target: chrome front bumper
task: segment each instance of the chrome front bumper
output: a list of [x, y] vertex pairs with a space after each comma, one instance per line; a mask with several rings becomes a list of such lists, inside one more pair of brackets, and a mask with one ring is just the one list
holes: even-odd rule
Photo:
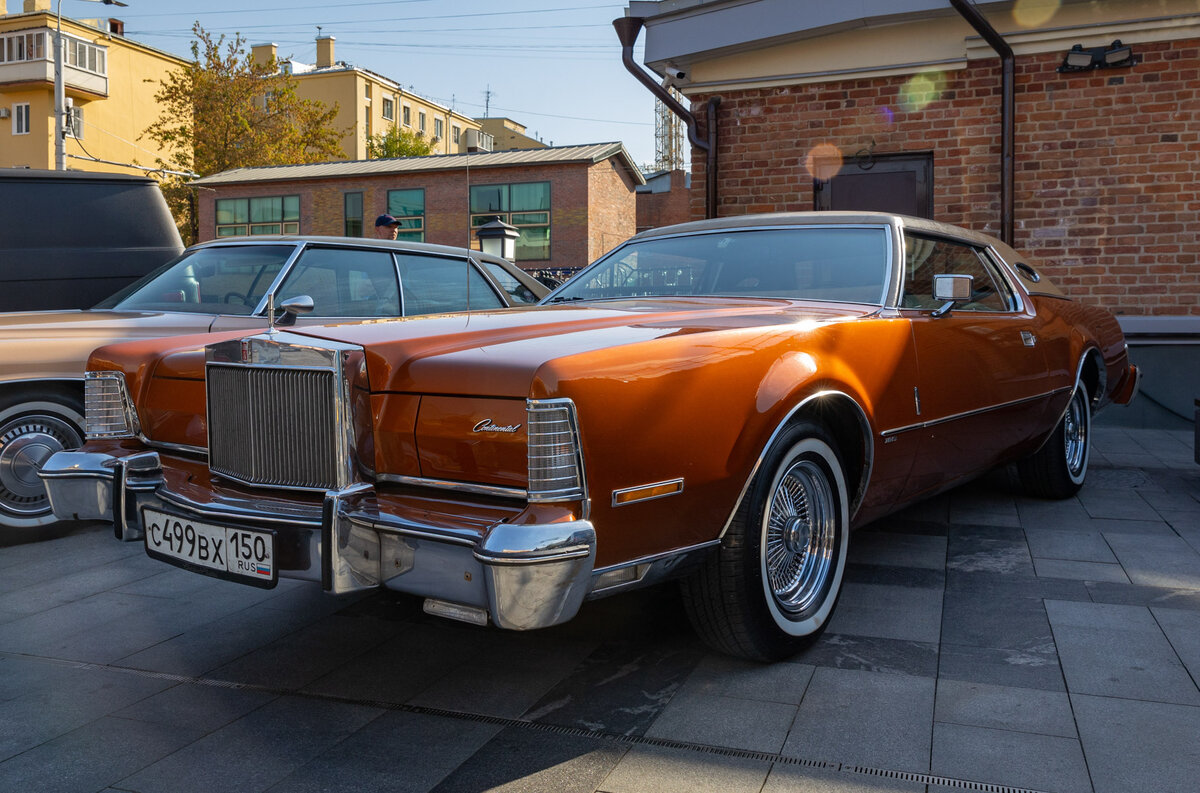
[[381, 512], [373, 485], [357, 484], [339, 491], [327, 491], [321, 503], [301, 503], [273, 498], [256, 499], [217, 493], [192, 483], [186, 474], [163, 466], [158, 452], [141, 452], [122, 455], [93, 451], [58, 452], [48, 459], [41, 472], [55, 515], [62, 519], [111, 520], [118, 540], [143, 541], [142, 508], [149, 507], [199, 521], [274, 532], [282, 552], [279, 576], [319, 582], [326, 591], [336, 594], [381, 587], [425, 597], [428, 612], [470, 621], [490, 620], [500, 628], [523, 630], [545, 627], [572, 619], [590, 588], [597, 544], [592, 524], [584, 520], [527, 525], [496, 522], [481, 533], [423, 522], [419, 517]]

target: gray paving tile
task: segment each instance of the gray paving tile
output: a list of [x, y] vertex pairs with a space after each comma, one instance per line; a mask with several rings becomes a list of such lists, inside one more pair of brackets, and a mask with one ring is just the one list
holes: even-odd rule
[[124, 719], [162, 725], [192, 728], [207, 733], [229, 724], [277, 699], [278, 695], [247, 689], [198, 684], [179, 684], [114, 712], [114, 716]]
[[1031, 587], [1014, 595], [1011, 587], [981, 586], [971, 590], [948, 588], [943, 609], [942, 640], [950, 644], [988, 647], [1013, 648], [1045, 645], [1052, 642], [1052, 636], [1041, 599], [1032, 596], [1038, 591]]
[[941, 571], [945, 565], [947, 541], [942, 537], [902, 534], [869, 530], [855, 532], [852, 538], [849, 560], [855, 563], [909, 567]]
[[374, 708], [285, 697], [269, 704], [115, 783], [114, 787], [146, 793], [242, 793], [266, 789], [286, 778], [299, 768], [359, 730], [383, 712]]
[[616, 735], [636, 736], [645, 734], [687, 679], [700, 660], [701, 651], [693, 645], [668, 641], [662, 644], [633, 642], [607, 643], [595, 649], [525, 712], [523, 717], [541, 722], [597, 730]]
[[836, 634], [868, 636], [909, 641], [936, 643], [940, 638], [943, 592], [939, 589], [931, 589], [846, 582], [844, 586], [836, 609], [827, 629]]
[[710, 654], [700, 661], [681, 689], [681, 694], [700, 694], [799, 705], [802, 700], [815, 668], [808, 664], [785, 662], [766, 664], [738, 659], [722, 655]]
[[1006, 730], [1070, 738], [1075, 739], [1077, 735], [1068, 697], [1065, 692], [1010, 687], [943, 679], [938, 681], [935, 720], [941, 723]]
[[38, 655], [51, 653], [74, 635], [136, 614], [148, 607], [145, 599], [102, 592], [73, 602], [61, 605], [0, 625], [0, 650]]
[[1048, 601], [1047, 606], [1069, 691], [1075, 693], [1200, 705], [1200, 693], [1148, 609], [1142, 607]]
[[173, 684], [167, 681], [102, 670], [66, 668], [44, 678], [43, 684], [32, 687], [22, 695], [0, 702], [0, 759], [7, 759], [79, 728], [107, 714], [157, 693]]
[[1071, 698], [1079, 729], [1080, 739], [1091, 772], [1095, 793], [1128, 793], [1132, 791], [1154, 791], [1158, 793], [1190, 793], [1196, 789], [1196, 780], [1200, 778], [1200, 753], [1197, 749], [1197, 737], [1200, 733], [1200, 708], [1178, 705], [1072, 694]]
[[1200, 682], [1200, 612], [1155, 607], [1150, 609], [1161, 629], [1194, 681]]
[[846, 584], [855, 583], [905, 587], [940, 591], [944, 589], [946, 577], [944, 569], [933, 570], [924, 568], [869, 564], [847, 562], [843, 579]]
[[41, 793], [74, 793], [101, 789], [152, 763], [165, 757], [199, 737], [201, 733], [194, 728], [176, 726], [168, 727], [109, 717], [103, 717], [0, 763], [0, 791], [37, 791]]
[[1100, 532], [1063, 531], [1028, 528], [1024, 531], [1030, 552], [1035, 561], [1039, 559], [1105, 563], [1116, 563], [1116, 558]]
[[218, 679], [288, 690], [298, 689], [378, 646], [399, 630], [400, 625], [364, 617], [332, 615], [251, 651], [209, 673]]
[[771, 769], [770, 764], [756, 760], [709, 756], [690, 751], [640, 745], [632, 747], [597, 789], [597, 793], [760, 793]]
[[1058, 578], [1082, 581], [1102, 581], [1114, 583], [1130, 583], [1126, 574], [1119, 564], [1108, 564], [1050, 559], [1035, 559], [1034, 564], [1037, 575], [1042, 578]]
[[834, 669], [818, 668], [815, 673], [782, 752], [787, 756], [914, 772], [927, 772], [929, 768], [931, 726], [933, 719], [935, 682], [928, 678]]
[[938, 672], [938, 680], [953, 680], [1009, 687], [1039, 689], [1049, 691], [1065, 691], [1065, 685], [1056, 650], [1052, 642], [1023, 647], [1003, 648], [968, 646], [942, 643]]
[[627, 746], [612, 740], [549, 733], [521, 728], [510, 728], [501, 732], [432, 789], [432, 793], [466, 793], [485, 790], [506, 793], [557, 791], [564, 793], [592, 793], [613, 770], [627, 751]]
[[940, 776], [1065, 793], [1093, 793], [1080, 743], [1076, 739], [1004, 730], [938, 723], [934, 725], [932, 773]]
[[1156, 517], [1156, 513], [1144, 499], [1137, 490], [1085, 489], [1079, 493], [1078, 498], [1091, 517], [1103, 519], [1140, 521]]
[[1087, 582], [1086, 586], [1091, 600], [1098, 603], [1150, 606], [1154, 605], [1183, 610], [1200, 611], [1200, 590], [1163, 588], [1148, 586], [1124, 585], [1101, 582]]
[[479, 657], [487, 659], [487, 663], [466, 664], [456, 669], [452, 674], [437, 680], [411, 698], [410, 704], [430, 707], [508, 717], [520, 717], [577, 667], [594, 648], [594, 644], [580, 641], [562, 642], [529, 633], [502, 632], [493, 630], [484, 632], [487, 640]]
[[1076, 497], [1062, 500], [1022, 499], [1016, 502], [1021, 526], [1027, 531], [1057, 530], [1065, 524], [1074, 525], [1085, 524], [1091, 517]]
[[926, 788], [924, 784], [857, 773], [846, 770], [837, 771], [807, 768], [800, 766], [784, 764], [775, 764], [761, 793], [925, 793]]
[[1165, 588], [1200, 589], [1200, 553], [1177, 536], [1134, 536], [1116, 533], [1106, 533], [1105, 538], [1133, 583]]
[[497, 735], [501, 728], [493, 725], [404, 712], [387, 712], [308, 762], [268, 789], [269, 793], [422, 793], [432, 789]]
[[846, 635], [825, 632], [815, 644], [790, 660], [816, 666], [884, 673], [932, 677], [936, 676], [938, 665], [938, 645], [934, 643], [917, 642], [874, 637]]
[[1012, 527], [965, 525], [953, 525], [950, 531], [946, 566], [948, 570], [964, 573], [989, 573], [1009, 575], [1033, 575], [1032, 563], [1024, 533], [1018, 526]]
[[778, 753], [783, 746], [797, 712], [796, 705], [695, 693], [681, 692], [675, 696], [647, 731], [646, 736], [700, 744], [759, 752]]

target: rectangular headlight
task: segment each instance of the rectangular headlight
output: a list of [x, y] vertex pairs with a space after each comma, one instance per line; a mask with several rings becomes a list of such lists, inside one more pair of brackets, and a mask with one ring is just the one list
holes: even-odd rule
[[576, 411], [573, 401], [566, 399], [538, 400], [529, 399], [527, 404], [528, 472], [528, 501], [536, 502], [571, 501], [585, 498], [584, 474]]
[[88, 439], [113, 438], [132, 438], [139, 434], [140, 428], [123, 373], [112, 371], [88, 371], [85, 375], [85, 433]]

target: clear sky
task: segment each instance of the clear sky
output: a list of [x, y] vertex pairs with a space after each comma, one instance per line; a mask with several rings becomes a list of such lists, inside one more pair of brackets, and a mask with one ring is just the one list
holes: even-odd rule
[[[189, 57], [194, 21], [215, 34], [242, 35], [249, 45], [274, 41], [282, 58], [289, 55], [302, 62], [314, 64], [317, 35], [335, 36], [335, 59], [379, 73], [414, 91], [470, 117], [505, 116], [527, 126], [527, 134], [556, 145], [622, 141], [638, 164], [652, 165], [654, 157], [654, 97], [624, 69], [612, 20], [624, 15], [627, 3], [584, 0], [382, 0], [337, 3], [297, 0], [126, 0], [128, 7], [119, 8], [81, 0], [61, 0], [62, 15], [74, 18], [116, 17], [125, 21], [127, 37], [182, 57]], [[635, 55], [641, 63], [640, 39]]]

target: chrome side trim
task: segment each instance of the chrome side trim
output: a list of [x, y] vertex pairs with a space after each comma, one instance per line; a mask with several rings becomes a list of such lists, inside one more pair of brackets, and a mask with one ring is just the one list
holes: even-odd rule
[[864, 410], [850, 395], [838, 390], [829, 390], [810, 395], [792, 408], [771, 434], [754, 463], [733, 507], [717, 538], [723, 538], [748, 491], [771, 446], [796, 413], [817, 399], [839, 397], [846, 399], [855, 407], [864, 443], [864, 475], [857, 490], [853, 495], [849, 511], [852, 520], [857, 511], [873, 472], [874, 456], [873, 432]]
[[[694, 545], [650, 555], [619, 564], [593, 570], [591, 589], [586, 599], [597, 599], [621, 592], [654, 584], [671, 578], [690, 569], [690, 565], [703, 559], [707, 551], [719, 545], [721, 540], [716, 539]], [[644, 566], [645, 570], [633, 570], [633, 578], [607, 585], [603, 585], [604, 578], [620, 571]]]
[[960, 413], [924, 422], [917, 423], [887, 430], [880, 432], [880, 438], [886, 438], [912, 431], [936, 426], [954, 421], [1050, 398], [1063, 392], [1073, 390], [1073, 386], [1071, 389], [1061, 388], [1033, 396]]
[[456, 481], [395, 474], [379, 474], [376, 481], [419, 487], [424, 487], [448, 490], [459, 492], [523, 500], [527, 499], [527, 490], [520, 488], [486, 485]]
[[200, 516], [219, 522], [224, 520], [247, 521], [257, 524], [264, 523], [300, 527], [311, 529], [321, 527], [320, 507], [314, 507], [312, 518], [300, 517], [288, 517], [266, 511], [266, 503], [263, 510], [244, 510], [236, 507], [224, 508], [216, 508], [167, 490], [161, 487], [155, 494], [161, 501], [183, 508]]
[[207, 459], [208, 455], [208, 448], [184, 444], [179, 444], [155, 440], [151, 439], [143, 433], [139, 433], [138, 440], [148, 447], [165, 451], [174, 452], [198, 456], [203, 459]]
[[[265, 313], [268, 301], [268, 296], [273, 296], [281, 285], [284, 279], [290, 272], [300, 254], [308, 247], [308, 241], [301, 241], [297, 243], [293, 242], [295, 246], [292, 253], [283, 264], [275, 277], [267, 288], [259, 302], [251, 313], [251, 316], [257, 316], [265, 318]], [[263, 331], [268, 330], [264, 326]]]

